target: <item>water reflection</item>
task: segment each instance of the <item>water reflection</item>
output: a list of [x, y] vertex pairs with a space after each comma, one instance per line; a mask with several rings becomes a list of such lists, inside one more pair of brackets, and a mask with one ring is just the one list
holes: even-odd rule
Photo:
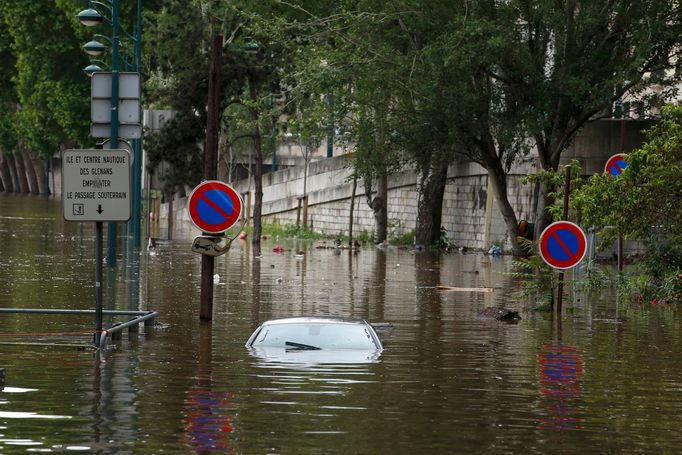
[[577, 403], [582, 391], [580, 380], [583, 375], [583, 365], [580, 349], [574, 346], [557, 343], [543, 345], [539, 360], [540, 372], [541, 392], [544, 398], [544, 407], [548, 416], [540, 419], [539, 429], [581, 429], [581, 411]]
[[218, 451], [222, 452], [231, 450], [230, 435], [234, 430], [230, 413], [234, 408], [231, 393], [206, 390], [193, 390], [188, 392], [185, 401], [184, 419], [185, 423], [185, 438], [182, 442], [199, 453]]
[[[456, 253], [437, 255], [409, 250], [363, 248], [356, 255], [309, 242], [281, 241], [287, 251], [273, 255], [273, 242], [264, 242], [262, 258], [254, 258], [249, 242], [236, 242], [229, 253], [215, 260], [221, 283], [215, 287], [213, 323], [206, 328], [198, 319], [200, 257], [189, 250], [192, 234], [162, 243], [137, 263], [123, 244], [116, 269], [105, 277], [114, 297], [104, 302], [115, 309], [151, 309], [159, 312], [158, 325], [133, 336], [129, 333], [98, 361], [91, 352], [52, 346], [46, 337], [0, 344], [0, 367], [6, 369], [6, 388], [1, 392], [0, 453], [19, 453], [27, 449], [105, 453], [162, 453], [231, 451], [238, 453], [529, 453], [677, 453], [682, 442], [677, 423], [681, 410], [682, 344], [679, 313], [671, 308], [620, 306], [620, 324], [591, 323], [601, 316], [613, 317], [615, 300], [610, 292], [574, 300], [564, 319], [563, 333], [546, 315], [525, 309], [509, 297], [520, 284], [509, 276], [510, 258]], [[94, 301], [93, 226], [63, 222], [58, 201], [0, 196], [0, 306], [90, 309]], [[393, 324], [393, 330], [379, 333], [384, 347], [380, 358], [302, 359], [268, 353], [249, 353], [243, 343], [263, 320], [304, 315], [313, 316], [340, 315]], [[2, 315], [1, 335], [36, 332], [92, 334], [92, 319], [61, 317], [38, 319], [24, 315]], [[524, 318], [515, 326], [476, 317], [481, 308], [498, 306], [521, 310]], [[466, 288], [494, 287], [494, 293], [437, 291], [436, 285]], [[63, 419], [31, 418], [35, 416], [68, 416]]]
[[257, 347], [255, 348], [249, 348], [249, 353], [261, 362], [260, 366], [269, 366], [283, 364], [292, 367], [305, 367], [310, 365], [325, 364], [351, 364], [372, 363], [377, 362], [382, 351], [370, 350], [303, 350], [287, 349], [279, 347]]
[[198, 453], [205, 453], [217, 451], [222, 452], [231, 450], [230, 434], [234, 431], [232, 414], [235, 407], [232, 401], [232, 394], [226, 391], [214, 390], [213, 377], [213, 337], [211, 324], [202, 323], [200, 327], [199, 346], [199, 352], [196, 375], [196, 384], [186, 391], [183, 410], [185, 428], [182, 442]]
[[91, 444], [93, 449], [97, 448], [101, 451], [115, 441], [119, 451], [126, 451], [122, 448], [138, 438], [137, 422], [138, 416], [137, 404], [139, 399], [138, 391], [135, 385], [135, 374], [139, 367], [137, 357], [132, 350], [118, 355], [108, 355], [104, 353], [96, 353], [93, 359], [92, 389], [90, 395], [92, 405], [86, 414], [94, 417], [90, 426]]

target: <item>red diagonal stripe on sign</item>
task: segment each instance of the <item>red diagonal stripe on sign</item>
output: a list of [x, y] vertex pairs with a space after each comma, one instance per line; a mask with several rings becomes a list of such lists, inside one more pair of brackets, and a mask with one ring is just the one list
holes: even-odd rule
[[552, 235], [552, 239], [553, 237], [568, 256], [570, 258], [574, 257], [574, 253], [570, 251], [568, 247], [564, 244], [559, 235], [555, 233], [555, 234]]
[[229, 215], [220, 207], [204, 195], [201, 195], [201, 200], [208, 204], [208, 205], [216, 211], [221, 215], [227, 219], [229, 219]]

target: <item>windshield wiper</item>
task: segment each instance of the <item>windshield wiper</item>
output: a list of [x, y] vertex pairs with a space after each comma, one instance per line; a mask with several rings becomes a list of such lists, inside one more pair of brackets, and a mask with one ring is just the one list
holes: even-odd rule
[[305, 344], [288, 341], [285, 341], [285, 346], [290, 347], [290, 349], [301, 350], [320, 350], [321, 348]]

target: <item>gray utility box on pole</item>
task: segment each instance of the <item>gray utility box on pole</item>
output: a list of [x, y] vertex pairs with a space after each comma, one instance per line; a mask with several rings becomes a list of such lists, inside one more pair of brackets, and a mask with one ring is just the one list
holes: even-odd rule
[[[119, 77], [119, 95], [118, 110], [119, 138], [137, 139], [141, 138], [140, 97], [140, 75], [136, 72], [120, 72]], [[92, 74], [91, 85], [91, 137], [110, 138], [112, 113], [111, 99], [112, 91], [111, 82], [112, 76], [111, 72], [97, 72]]]

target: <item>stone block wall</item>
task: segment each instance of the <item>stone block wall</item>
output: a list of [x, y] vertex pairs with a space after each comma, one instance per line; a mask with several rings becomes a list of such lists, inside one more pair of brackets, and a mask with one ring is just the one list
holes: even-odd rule
[[[510, 247], [506, 226], [492, 192], [485, 169], [472, 162], [460, 162], [450, 166], [444, 195], [442, 223], [450, 240], [458, 246], [486, 249], [494, 243], [506, 249]], [[308, 223], [315, 231], [331, 235], [347, 234], [352, 188], [348, 155], [310, 162], [305, 186], [308, 197]], [[587, 125], [563, 155], [562, 164], [568, 163], [572, 157], [580, 161], [586, 175], [601, 172], [608, 157], [617, 152], [621, 144], [628, 151], [642, 143], [641, 129], [650, 125], [645, 122], [629, 122], [621, 133], [621, 122], [603, 121]], [[286, 224], [296, 222], [298, 205], [304, 191], [304, 166], [298, 166], [266, 174], [263, 178], [263, 222]], [[389, 237], [402, 235], [415, 229], [417, 208], [417, 176], [413, 169], [406, 169], [388, 179], [388, 203]], [[534, 221], [538, 195], [536, 184], [522, 184], [522, 178], [535, 171], [535, 159], [531, 158], [514, 166], [508, 176], [507, 187], [509, 200], [519, 220]], [[354, 233], [374, 230], [374, 215], [367, 204], [362, 183], [358, 182], [355, 199], [354, 220]], [[233, 182], [235, 189], [253, 202], [253, 182], [243, 181]], [[187, 215], [184, 211], [175, 218], [187, 220]], [[181, 200], [175, 207], [184, 207]], [[247, 202], [247, 208], [253, 205]]]
[[[494, 198], [489, 193], [487, 173], [484, 169], [471, 163], [459, 163], [451, 167], [444, 195], [442, 223], [451, 242], [470, 248], [485, 248], [494, 243], [509, 247], [505, 225]], [[348, 180], [349, 171], [346, 166], [346, 160], [334, 158], [310, 166], [307, 184], [309, 201], [308, 210], [308, 223], [314, 231], [330, 235], [346, 235], [349, 229], [351, 184]], [[267, 223], [291, 224], [296, 222], [298, 199], [302, 194], [303, 167], [286, 169], [264, 179], [263, 220]], [[401, 236], [415, 230], [418, 198], [416, 181], [418, 175], [412, 170], [405, 170], [400, 174], [389, 177], [388, 187], [388, 215], [389, 237]], [[353, 230], [356, 235], [363, 231], [374, 232], [374, 214], [367, 204], [363, 186], [359, 182], [355, 197]], [[516, 212], [531, 217], [532, 191], [519, 185], [521, 175], [509, 177], [509, 193]], [[247, 182], [237, 182], [233, 185], [248, 198], [253, 196]]]
[[485, 226], [487, 197], [487, 175], [474, 175], [451, 178], [445, 189], [443, 205], [443, 217], [442, 224], [446, 230], [449, 240], [460, 246], [473, 247], [483, 247]]

